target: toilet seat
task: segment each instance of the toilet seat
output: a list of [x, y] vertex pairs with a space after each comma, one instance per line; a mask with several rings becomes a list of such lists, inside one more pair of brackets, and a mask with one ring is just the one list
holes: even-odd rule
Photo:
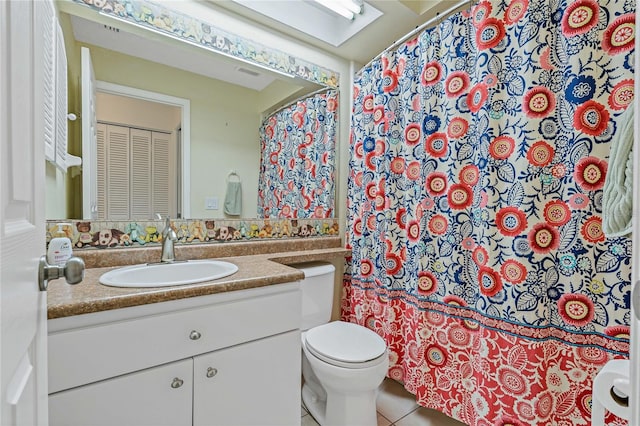
[[356, 324], [340, 321], [335, 321], [311, 329], [305, 333], [305, 345], [311, 354], [329, 364], [346, 368], [366, 368], [380, 363], [386, 356], [386, 343], [379, 335], [367, 328]]

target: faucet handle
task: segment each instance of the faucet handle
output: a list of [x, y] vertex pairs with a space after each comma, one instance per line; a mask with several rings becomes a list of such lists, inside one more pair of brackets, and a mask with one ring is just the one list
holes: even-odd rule
[[166, 216], [165, 226], [162, 233], [165, 241], [167, 240], [171, 240], [173, 241], [177, 240], [177, 235], [174, 229], [171, 227], [170, 216]]
[[165, 225], [163, 231], [163, 235], [165, 235], [171, 230], [172, 230], [171, 226], [170, 217], [171, 216], [167, 215], [165, 221]]

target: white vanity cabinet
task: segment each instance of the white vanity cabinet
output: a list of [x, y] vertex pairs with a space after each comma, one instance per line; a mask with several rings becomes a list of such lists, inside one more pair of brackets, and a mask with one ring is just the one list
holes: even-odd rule
[[49, 425], [277, 425], [300, 424], [300, 297], [298, 283], [290, 283], [177, 300], [58, 319], [49, 320]]

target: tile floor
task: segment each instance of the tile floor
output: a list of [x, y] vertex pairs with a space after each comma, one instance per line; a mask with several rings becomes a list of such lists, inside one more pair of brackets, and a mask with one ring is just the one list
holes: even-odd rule
[[[381, 386], [377, 400], [378, 426], [464, 426], [464, 424], [453, 419], [437, 411], [418, 406], [413, 395], [406, 391], [400, 383], [390, 379], [386, 379]], [[303, 406], [302, 413], [301, 426], [318, 426], [318, 424]]]

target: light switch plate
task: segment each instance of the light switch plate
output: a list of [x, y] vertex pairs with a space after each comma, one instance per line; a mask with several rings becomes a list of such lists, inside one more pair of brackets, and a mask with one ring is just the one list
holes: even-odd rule
[[219, 201], [218, 197], [206, 197], [205, 200], [205, 209], [208, 210], [218, 210], [219, 206]]

